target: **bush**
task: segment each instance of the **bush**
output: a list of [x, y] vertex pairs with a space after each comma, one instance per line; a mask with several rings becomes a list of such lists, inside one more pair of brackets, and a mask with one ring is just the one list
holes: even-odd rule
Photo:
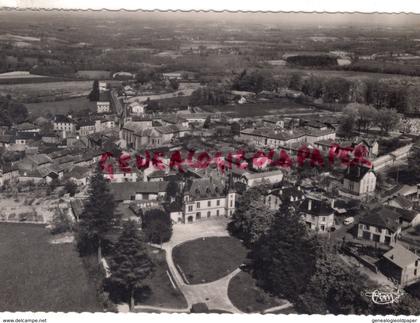
[[53, 235], [58, 234], [66, 232], [71, 232], [73, 229], [73, 224], [67, 215], [66, 215], [60, 211], [57, 211], [53, 218], [53, 220], [51, 232]]

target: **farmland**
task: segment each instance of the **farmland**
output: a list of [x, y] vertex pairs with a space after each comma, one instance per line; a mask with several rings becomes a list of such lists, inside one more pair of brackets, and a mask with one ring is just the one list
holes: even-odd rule
[[34, 102], [53, 101], [62, 98], [68, 98], [88, 95], [92, 86], [92, 81], [61, 81], [57, 82], [43, 82], [20, 84], [0, 84], [0, 95], [6, 96], [10, 94], [12, 98], [24, 103]]
[[80, 311], [103, 311], [96, 298], [96, 290], [89, 281], [81, 260], [77, 254], [73, 243], [57, 244], [49, 244], [51, 235], [42, 225], [18, 224], [9, 224], [1, 223], [0, 228], [1, 243], [0, 248], [0, 256], [2, 260], [0, 264], [0, 289], [2, 293], [0, 300], [0, 311]]
[[274, 100], [266, 101], [262, 101], [253, 103], [239, 104], [226, 105], [214, 106], [209, 106], [203, 107], [204, 110], [215, 113], [218, 112], [223, 112], [231, 114], [235, 116], [244, 117], [261, 116], [265, 115], [282, 114], [300, 114], [317, 113], [322, 112], [321, 110], [297, 103], [291, 100], [284, 98]]
[[69, 112], [77, 113], [79, 111], [87, 109], [91, 111], [95, 111], [96, 107], [95, 103], [88, 100], [86, 96], [74, 98], [58, 101], [46, 102], [34, 103], [30, 103], [24, 104], [27, 108], [30, 115], [34, 117], [40, 116], [44, 116], [49, 113], [54, 114], [66, 114]]

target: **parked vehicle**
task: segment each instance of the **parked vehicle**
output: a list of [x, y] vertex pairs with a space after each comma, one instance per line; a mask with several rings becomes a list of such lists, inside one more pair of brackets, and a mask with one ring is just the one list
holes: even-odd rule
[[343, 221], [344, 225], [349, 225], [355, 222], [353, 221], [355, 220], [354, 217], [349, 217], [347, 218]]

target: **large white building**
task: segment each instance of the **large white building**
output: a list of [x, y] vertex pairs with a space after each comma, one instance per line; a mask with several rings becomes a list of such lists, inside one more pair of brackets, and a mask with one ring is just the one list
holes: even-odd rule
[[183, 194], [183, 204], [181, 212], [177, 212], [171, 213], [172, 220], [176, 222], [187, 223], [191, 223], [201, 219], [224, 217], [229, 217], [233, 215], [235, 208], [235, 199], [236, 195], [234, 191], [229, 189], [222, 181], [212, 178], [201, 178], [199, 179], [193, 179], [187, 182]]

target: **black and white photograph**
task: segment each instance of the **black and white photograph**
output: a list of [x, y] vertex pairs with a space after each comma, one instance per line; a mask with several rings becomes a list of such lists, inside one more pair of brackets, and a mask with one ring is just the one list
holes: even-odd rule
[[2, 312], [248, 314], [291, 314], [420, 316], [420, 14], [359, 13], [145, 11], [41, 10], [4, 8], [0, 10], [0, 317]]

